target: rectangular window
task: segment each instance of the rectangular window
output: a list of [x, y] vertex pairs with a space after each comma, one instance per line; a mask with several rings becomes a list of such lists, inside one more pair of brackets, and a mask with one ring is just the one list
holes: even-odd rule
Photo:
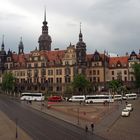
[[48, 75], [53, 75], [53, 70], [48, 70]]
[[92, 77], [91, 78], [90, 76], [89, 81], [92, 82]]
[[62, 75], [62, 69], [56, 69], [56, 75]]
[[93, 77], [93, 82], [96, 82], [96, 77]]
[[53, 83], [53, 78], [48, 78], [48, 83]]
[[127, 73], [127, 71], [125, 69], [124, 72], [125, 76]]
[[65, 68], [65, 75], [70, 75], [71, 73], [71, 72], [70, 68]]
[[114, 71], [112, 71], [112, 75], [114, 75]]
[[28, 64], [28, 68], [31, 68], [31, 64]]
[[57, 86], [56, 89], [56, 91], [62, 91], [62, 87], [61, 86]]
[[62, 78], [56, 78], [56, 83], [62, 83]]
[[131, 81], [134, 81], [134, 79], [135, 78], [131, 77]]
[[127, 77], [124, 77], [124, 81], [127, 81]]
[[100, 73], [99, 69], [98, 71], [97, 69], [97, 75], [101, 74]]
[[38, 63], [34, 63], [34, 67], [37, 68], [38, 67]]
[[98, 77], [98, 82], [100, 82], [100, 77]]
[[41, 67], [45, 67], [45, 63], [41, 63]]
[[71, 81], [70, 77], [69, 76], [65, 76], [65, 83], [70, 83]]
[[93, 75], [96, 75], [96, 70], [93, 70]]
[[92, 70], [89, 70], [89, 75], [92, 75]]

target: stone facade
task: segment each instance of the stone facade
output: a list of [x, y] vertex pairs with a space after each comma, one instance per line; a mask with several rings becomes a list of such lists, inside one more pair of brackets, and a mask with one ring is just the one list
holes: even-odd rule
[[54, 92], [60, 94], [65, 93], [68, 87], [73, 80], [75, 75], [80, 73], [84, 74], [92, 84], [94, 88], [95, 84], [99, 90], [106, 86], [106, 83], [109, 81], [120, 78], [126, 84], [131, 82], [135, 80], [132, 71], [132, 65], [136, 62], [140, 63], [140, 53], [136, 54], [134, 51], [129, 55], [119, 57], [119, 56], [115, 57], [111, 57], [105, 52], [100, 54], [97, 50], [90, 54], [86, 54], [86, 44], [83, 40], [83, 37], [80, 26], [79, 40], [77, 44], [75, 45], [70, 44], [65, 50], [60, 50], [58, 49], [51, 51], [51, 38], [48, 34], [48, 28], [46, 20], [46, 11], [45, 13], [44, 20], [42, 30], [42, 34], [39, 38], [39, 50], [37, 48], [29, 53], [24, 53], [24, 46], [21, 37], [18, 48], [19, 49], [18, 54], [9, 50], [6, 54], [4, 43], [4, 38], [3, 36], [0, 54], [0, 83], [2, 83], [2, 77], [5, 72], [12, 72], [16, 79], [16, 89], [21, 92], [26, 91], [37, 91], [35, 92], [41, 91], [45, 93], [50, 92]]

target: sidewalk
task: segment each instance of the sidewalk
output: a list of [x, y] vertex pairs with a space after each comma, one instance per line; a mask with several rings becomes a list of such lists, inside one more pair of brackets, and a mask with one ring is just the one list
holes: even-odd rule
[[[91, 130], [91, 126], [90, 128], [91, 122], [87, 120], [89, 119], [85, 120], [80, 118], [80, 116], [72, 116], [68, 114], [64, 113], [54, 109], [53, 107], [48, 108], [47, 105], [47, 103], [44, 103], [43, 107], [40, 102], [32, 102], [32, 104], [26, 104], [29, 106], [44, 113], [48, 113], [47, 114], [55, 117], [61, 120], [63, 120], [78, 127], [85, 129], [86, 124], [87, 125], [89, 129], [90, 132]], [[110, 112], [107, 113], [109, 114], [104, 114], [103, 112], [102, 116], [103, 115], [100, 121], [96, 123], [95, 121], [95, 126], [94, 133], [95, 133], [101, 136], [104, 132], [109, 130], [111, 126], [115, 123], [115, 121], [119, 118], [121, 110], [122, 110], [123, 104], [118, 104], [120, 105], [116, 106], [115, 110], [114, 110]]]
[[[16, 129], [16, 124], [7, 117], [4, 113], [0, 111], [0, 140], [32, 140], [24, 131], [17, 126], [17, 132]], [[16, 135], [17, 133], [17, 137], [16, 139]]]

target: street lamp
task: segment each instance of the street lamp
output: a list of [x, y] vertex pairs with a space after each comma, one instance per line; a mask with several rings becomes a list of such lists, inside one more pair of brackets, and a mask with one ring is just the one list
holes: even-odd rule
[[80, 124], [79, 121], [79, 108], [77, 108], [77, 124], [79, 125]]
[[15, 138], [18, 139], [18, 128], [17, 130], [18, 124], [18, 119], [16, 117], [16, 133]]

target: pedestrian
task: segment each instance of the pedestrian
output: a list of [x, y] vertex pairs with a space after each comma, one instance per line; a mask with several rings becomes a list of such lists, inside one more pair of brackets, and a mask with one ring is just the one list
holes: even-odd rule
[[126, 105], [128, 104], [127, 100], [126, 103], [125, 101]]
[[86, 124], [85, 128], [85, 132], [88, 132], [88, 126]]
[[94, 123], [91, 123], [91, 128], [93, 134], [94, 128]]

